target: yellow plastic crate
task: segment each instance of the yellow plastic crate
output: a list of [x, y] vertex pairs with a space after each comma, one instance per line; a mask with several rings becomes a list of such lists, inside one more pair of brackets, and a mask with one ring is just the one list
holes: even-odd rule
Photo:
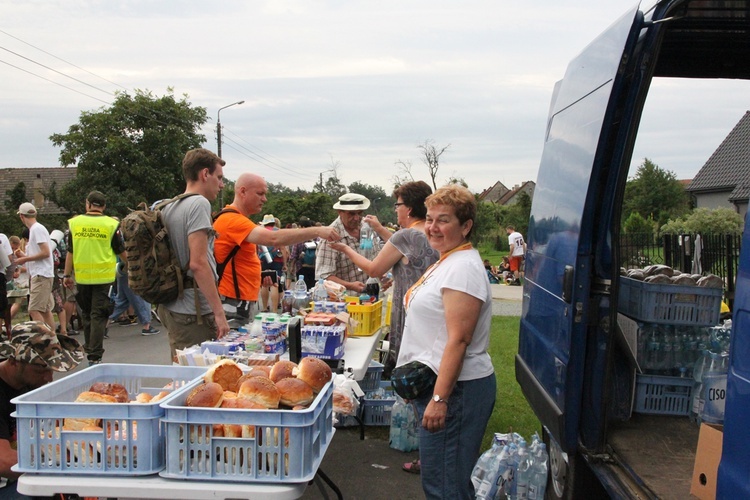
[[349, 335], [356, 336], [368, 336], [372, 335], [378, 331], [382, 325], [382, 299], [371, 304], [359, 305], [349, 304], [347, 308], [349, 314], [351, 318], [358, 322], [357, 326], [349, 331]]
[[393, 295], [389, 293], [388, 297], [385, 316], [385, 325], [390, 327], [391, 323], [391, 315], [392, 309]]

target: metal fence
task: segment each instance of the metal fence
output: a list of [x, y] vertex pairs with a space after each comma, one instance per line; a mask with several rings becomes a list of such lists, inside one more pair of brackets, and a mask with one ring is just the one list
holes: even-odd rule
[[725, 295], [731, 306], [734, 298], [735, 283], [741, 245], [741, 234], [718, 234], [700, 235], [700, 248], [696, 252], [696, 235], [692, 234], [654, 236], [650, 234], [624, 234], [620, 234], [620, 253], [621, 265], [626, 268], [642, 268], [652, 264], [664, 264], [687, 273], [707, 274], [711, 273], [723, 278], [725, 285]]

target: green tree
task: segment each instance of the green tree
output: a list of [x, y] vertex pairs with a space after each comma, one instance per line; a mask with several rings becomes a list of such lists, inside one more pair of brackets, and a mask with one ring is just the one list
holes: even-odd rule
[[62, 147], [59, 158], [61, 165], [78, 165], [77, 177], [49, 196], [60, 206], [74, 212], [83, 211], [85, 194], [94, 189], [104, 192], [108, 199], [108, 213], [123, 216], [142, 201], [151, 202], [176, 195], [184, 190], [185, 186], [180, 165], [186, 151], [201, 146], [206, 140], [200, 129], [207, 119], [206, 108], [192, 106], [186, 94], [179, 100], [175, 99], [173, 89], [169, 88], [166, 95], [157, 98], [149, 91], [138, 91], [132, 96], [125, 92], [118, 93], [112, 106], [92, 112], [82, 112], [78, 123], [71, 126], [66, 134], [54, 134], [50, 138], [55, 146]]
[[638, 212], [632, 212], [625, 222], [623, 226], [625, 233], [634, 234], [638, 233], [645, 234], [653, 234], [654, 229], [653, 220], [647, 220], [641, 216]]
[[702, 208], [698, 208], [691, 213], [675, 220], [671, 220], [660, 228], [661, 232], [667, 234], [686, 234], [690, 233], [713, 234], [741, 233], [744, 225], [743, 217], [731, 209], [725, 208], [712, 209]]
[[645, 219], [652, 218], [662, 225], [671, 218], [677, 218], [689, 212], [689, 198], [682, 185], [677, 179], [673, 172], [662, 169], [646, 157], [643, 163], [638, 168], [634, 177], [627, 182], [625, 192], [623, 204], [623, 214], [639, 213]]

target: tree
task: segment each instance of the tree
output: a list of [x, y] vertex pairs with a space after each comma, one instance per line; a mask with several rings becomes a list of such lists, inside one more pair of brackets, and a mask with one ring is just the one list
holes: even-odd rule
[[411, 171], [412, 167], [411, 160], [403, 161], [399, 159], [394, 164], [397, 169], [397, 174], [392, 177], [392, 181], [395, 188], [405, 183], [414, 181], [413, 175]]
[[636, 174], [626, 185], [623, 207], [623, 214], [627, 216], [635, 211], [645, 219], [653, 218], [661, 225], [671, 218], [677, 218], [689, 212], [689, 198], [682, 185], [677, 179], [673, 172], [664, 170], [645, 157], [643, 164], [638, 167]]
[[671, 220], [660, 228], [661, 232], [667, 234], [684, 234], [688, 233], [713, 234], [742, 233], [744, 224], [743, 217], [734, 211], [728, 208], [709, 209], [705, 208], [698, 208], [691, 213], [675, 220]]
[[375, 186], [355, 181], [348, 186], [348, 191], [366, 196], [371, 202], [370, 207], [365, 211], [369, 214], [376, 215], [381, 223], [396, 222], [395, 212], [392, 205], [395, 201], [392, 197], [387, 194], [383, 188], [379, 186]]
[[427, 167], [434, 190], [437, 190], [437, 184], [436, 180], [439, 168], [439, 160], [442, 155], [450, 146], [450, 144], [442, 148], [437, 148], [432, 140], [427, 140], [422, 144], [417, 146], [422, 152], [422, 161]]
[[83, 212], [85, 194], [94, 189], [102, 191], [108, 198], [108, 214], [123, 216], [142, 201], [151, 202], [176, 195], [184, 190], [185, 184], [180, 163], [187, 150], [200, 147], [206, 140], [200, 129], [207, 119], [206, 108], [192, 106], [186, 94], [177, 101], [170, 87], [165, 95], [157, 98], [149, 91], [137, 91], [133, 97], [126, 92], [117, 92], [113, 105], [93, 112], [81, 112], [79, 123], [72, 125], [65, 134], [55, 134], [50, 137], [54, 145], [62, 147], [59, 157], [61, 165], [78, 165], [76, 178], [49, 195], [60, 206], [74, 212]]

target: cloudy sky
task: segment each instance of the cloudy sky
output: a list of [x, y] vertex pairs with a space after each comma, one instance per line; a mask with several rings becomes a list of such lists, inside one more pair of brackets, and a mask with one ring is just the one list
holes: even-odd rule
[[[335, 164], [343, 183], [358, 181], [390, 189], [399, 160], [411, 164], [414, 177], [428, 179], [417, 146], [429, 140], [439, 147], [451, 145], [441, 158], [439, 183], [451, 176], [463, 177], [476, 193], [500, 180], [508, 187], [536, 178], [553, 83], [563, 76], [567, 64], [589, 41], [635, 4], [632, 0], [536, 0], [532, 2], [416, 0], [288, 0], [207, 2], [196, 0], [0, 0], [0, 168], [57, 166], [59, 151], [49, 140], [50, 134], [66, 132], [81, 114], [112, 103], [114, 91], [149, 90], [160, 96], [171, 86], [178, 97], [186, 93], [193, 105], [205, 107], [210, 118], [204, 129], [207, 147], [215, 151], [217, 109], [242, 99], [246, 103], [222, 110], [223, 156], [227, 161], [226, 176], [235, 179], [243, 171], [259, 172], [270, 182], [308, 189]], [[750, 106], [748, 82], [664, 80], [653, 84], [633, 159], [636, 166], [646, 157], [682, 178], [692, 178]]]

